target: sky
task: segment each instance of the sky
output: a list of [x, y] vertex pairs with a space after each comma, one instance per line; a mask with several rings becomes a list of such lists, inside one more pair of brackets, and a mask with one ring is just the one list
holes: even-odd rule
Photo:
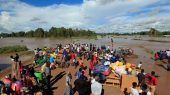
[[170, 30], [170, 0], [0, 0], [0, 32], [4, 32], [8, 33], [12, 32], [33, 30], [40, 27], [46, 30], [50, 29], [52, 27], [60, 27], [84, 29], [88, 29], [93, 30], [99, 33], [117, 32], [121, 33], [130, 32], [135, 32], [146, 31], [150, 28], [155, 28], [160, 31], [166, 31]]

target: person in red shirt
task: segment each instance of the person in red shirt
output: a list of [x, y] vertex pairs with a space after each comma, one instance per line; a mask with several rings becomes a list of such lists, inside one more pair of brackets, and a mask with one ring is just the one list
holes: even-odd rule
[[97, 61], [97, 53], [94, 53], [93, 56], [93, 60], [95, 64]]
[[155, 77], [155, 73], [156, 72], [152, 71], [150, 76], [148, 78], [148, 85], [156, 86], [157, 84], [157, 78]]
[[90, 61], [89, 74], [90, 76], [91, 74], [91, 70], [93, 69], [95, 64], [93, 56]]
[[79, 61], [79, 65], [82, 69], [84, 66], [83, 65], [83, 61], [81, 57]]
[[152, 70], [151, 75], [148, 76], [148, 84], [149, 86], [152, 90], [151, 94], [152, 92], [152, 95], [154, 95], [156, 84], [157, 86], [157, 78], [155, 76], [155, 72], [153, 71]]
[[157, 51], [154, 55], [155, 61], [159, 59], [159, 56]]
[[73, 52], [71, 52], [71, 55], [72, 65], [75, 66], [75, 60], [76, 62], [75, 57], [75, 53]]

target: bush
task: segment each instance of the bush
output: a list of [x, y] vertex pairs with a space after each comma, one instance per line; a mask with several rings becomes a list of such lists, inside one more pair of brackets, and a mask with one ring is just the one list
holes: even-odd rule
[[15, 45], [13, 46], [9, 46], [1, 47], [0, 50], [0, 54], [5, 53], [18, 52], [23, 51], [27, 51], [29, 49], [25, 46]]

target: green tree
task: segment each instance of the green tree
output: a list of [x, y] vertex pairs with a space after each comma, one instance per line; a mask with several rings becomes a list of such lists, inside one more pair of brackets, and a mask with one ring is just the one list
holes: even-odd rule
[[39, 37], [43, 38], [44, 36], [44, 30], [41, 28], [37, 28], [34, 33], [34, 37]]

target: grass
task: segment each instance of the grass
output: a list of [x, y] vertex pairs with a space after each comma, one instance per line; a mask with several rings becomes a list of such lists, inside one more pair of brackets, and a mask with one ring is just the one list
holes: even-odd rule
[[27, 51], [28, 49], [26, 46], [16, 45], [12, 46], [5, 46], [0, 48], [0, 54], [8, 53], [17, 52], [23, 51]]
[[148, 53], [153, 55], [154, 53], [154, 51], [150, 49], [146, 48], [144, 50]]
[[146, 48], [145, 47], [140, 45], [140, 46], [137, 47], [143, 48], [145, 52], [153, 55], [154, 53], [154, 51], [152, 49]]

